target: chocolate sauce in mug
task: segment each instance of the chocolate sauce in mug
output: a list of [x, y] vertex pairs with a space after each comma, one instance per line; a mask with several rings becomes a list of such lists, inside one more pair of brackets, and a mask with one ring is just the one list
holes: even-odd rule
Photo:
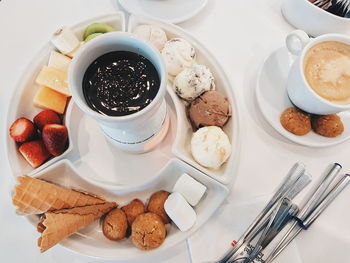
[[160, 82], [159, 76], [155, 67], [150, 61], [141, 55], [127, 51], [115, 51], [103, 55], [97, 58], [88, 68], [85, 73], [83, 80], [83, 91], [85, 99], [90, 107], [94, 110], [104, 115], [113, 116], [123, 116], [132, 114], [141, 110], [151, 103], [159, 90]]

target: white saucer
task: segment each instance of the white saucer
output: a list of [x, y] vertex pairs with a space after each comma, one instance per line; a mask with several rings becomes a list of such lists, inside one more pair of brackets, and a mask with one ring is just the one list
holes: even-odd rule
[[119, 0], [120, 5], [127, 11], [132, 14], [134, 14], [157, 18], [170, 23], [178, 23], [182, 22], [191, 18], [201, 11], [205, 6], [209, 0]]
[[287, 90], [286, 91], [288, 73], [294, 58], [289, 53], [285, 47], [281, 47], [270, 54], [263, 64], [259, 72], [257, 81], [256, 92], [256, 96], [259, 108], [265, 118], [272, 127], [283, 136], [292, 141], [299, 144], [312, 147], [325, 147], [341, 143], [350, 138], [350, 112], [344, 112], [337, 114], [340, 116], [345, 128], [343, 133], [339, 136], [335, 138], [329, 138], [318, 135], [312, 131], [303, 136], [298, 136], [291, 133], [284, 129], [280, 123], [280, 114], [287, 108], [293, 106], [288, 97]]

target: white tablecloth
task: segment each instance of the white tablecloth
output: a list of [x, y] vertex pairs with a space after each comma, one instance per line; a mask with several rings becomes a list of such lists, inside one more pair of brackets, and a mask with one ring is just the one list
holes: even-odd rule
[[[218, 227], [218, 222], [230, 223], [227, 217], [233, 215], [236, 223], [240, 215], [231, 210], [237, 205], [256, 200], [271, 193], [293, 163], [300, 160], [306, 164], [309, 171], [317, 178], [329, 163], [336, 161], [344, 165], [345, 170], [349, 171], [349, 142], [336, 146], [323, 149], [313, 149], [293, 144], [282, 137], [267, 124], [259, 112], [254, 99], [254, 92], [257, 72], [263, 60], [273, 48], [283, 45], [286, 34], [293, 29], [283, 18], [280, 12], [281, 0], [210, 0], [204, 11], [194, 18], [179, 25], [196, 37], [215, 55], [227, 72], [237, 93], [240, 111], [242, 148], [239, 163], [238, 176], [227, 202], [208, 223], [208, 227]], [[116, 0], [61, 0], [57, 1], [37, 0], [26, 1], [20, 0], [1, 0], [0, 5], [0, 121], [1, 125], [0, 160], [0, 262], [102, 262], [102, 261], [75, 254], [57, 246], [44, 254], [39, 253], [36, 245], [37, 233], [23, 217], [16, 216], [10, 200], [10, 192], [14, 182], [5, 153], [4, 142], [7, 138], [6, 115], [10, 97], [21, 75], [35, 54], [48, 40], [53, 32], [62, 25], [71, 25], [91, 17], [113, 12], [119, 8]], [[340, 204], [331, 209], [318, 220], [316, 230], [320, 230], [317, 241], [323, 242], [319, 250], [302, 249], [310, 242], [315, 242], [306, 235], [299, 248], [302, 262], [330, 263], [322, 255], [329, 254], [327, 249], [346, 249], [346, 244], [350, 243], [350, 229], [344, 222], [350, 222], [350, 214], [346, 209], [347, 204], [344, 200], [347, 191]], [[164, 255], [154, 258], [151, 262], [198, 262], [213, 256], [214, 251], [198, 248], [195, 243], [188, 250], [188, 244], [184, 242]], [[339, 243], [327, 244], [326, 236], [321, 230], [331, 221], [334, 225], [331, 232], [341, 236]], [[204, 230], [200, 230], [191, 240], [211, 235]], [[350, 262], [350, 258], [346, 256], [332, 262]], [[346, 227], [341, 229], [337, 225]]]

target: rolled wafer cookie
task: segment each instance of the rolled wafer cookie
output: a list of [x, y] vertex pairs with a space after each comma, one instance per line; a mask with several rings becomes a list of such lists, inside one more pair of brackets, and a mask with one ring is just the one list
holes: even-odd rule
[[83, 228], [99, 218], [118, 205], [114, 202], [106, 202], [102, 204], [90, 205], [82, 207], [78, 207], [67, 209], [63, 209], [45, 213], [38, 225], [38, 231], [41, 232], [41, 236], [38, 240], [38, 246], [40, 247], [40, 251], [43, 252], [52, 247], [67, 237], [75, 233], [79, 230]]
[[86, 193], [71, 189], [68, 189], [42, 180], [25, 175], [17, 177], [18, 183], [14, 188], [13, 203], [17, 208], [17, 213], [22, 215], [35, 214], [41, 214], [49, 211], [82, 206], [101, 204], [107, 202], [103, 198]]

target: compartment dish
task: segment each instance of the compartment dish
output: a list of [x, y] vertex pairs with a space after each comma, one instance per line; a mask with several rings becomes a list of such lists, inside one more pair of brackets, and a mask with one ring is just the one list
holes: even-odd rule
[[174, 155], [194, 167], [222, 183], [227, 184], [234, 181], [235, 177], [235, 171], [238, 161], [238, 154], [240, 145], [239, 134], [239, 116], [236, 97], [235, 98], [234, 89], [228, 79], [224, 71], [211, 52], [206, 49], [202, 44], [195, 39], [188, 33], [179, 27], [156, 20], [139, 16], [132, 15], [129, 20], [128, 31], [132, 33], [138, 25], [155, 25], [161, 28], [166, 32], [168, 39], [179, 37], [184, 39], [190, 42], [196, 50], [197, 58], [196, 60], [198, 64], [202, 64], [208, 67], [211, 71], [215, 79], [216, 89], [218, 91], [227, 97], [231, 106], [232, 112], [232, 116], [223, 128], [224, 132], [228, 135], [232, 147], [232, 151], [228, 160], [217, 170], [209, 169], [202, 166], [194, 160], [191, 153], [190, 144], [193, 132], [191, 125], [186, 114], [186, 107], [185, 102], [176, 95], [172, 87], [172, 79], [169, 80], [167, 89], [174, 102], [177, 113], [177, 129], [176, 136], [172, 148]]
[[[51, 43], [47, 43], [38, 54], [35, 55], [33, 60], [29, 65], [17, 85], [10, 102], [11, 107], [8, 112], [6, 125], [8, 129], [15, 120], [21, 117], [25, 117], [31, 119], [43, 109], [33, 106], [33, 99], [40, 86], [34, 82], [43, 66], [48, 64], [51, 51], [56, 49]], [[59, 156], [50, 159], [40, 166], [34, 169], [28, 163], [19, 153], [17, 144], [8, 136], [7, 143], [7, 155], [12, 168], [12, 170], [15, 175], [26, 174], [32, 175], [59, 160], [67, 156], [72, 150], [73, 144], [69, 137], [69, 145], [65, 152]], [[82, 23], [76, 25], [71, 28], [81, 42], [82, 40], [82, 35], [87, 25], [96, 22], [106, 23], [119, 30], [125, 31], [125, 20], [124, 13], [118, 11], [117, 13], [94, 18], [88, 20]], [[73, 101], [71, 99], [67, 106], [63, 121], [63, 124], [69, 123]], [[68, 133], [71, 133], [68, 126]]]
[[[195, 208], [197, 215], [197, 219], [195, 224], [191, 229], [186, 232], [182, 232], [173, 224], [167, 224], [167, 236], [164, 242], [159, 248], [149, 251], [143, 251], [138, 249], [132, 245], [130, 238], [119, 241], [109, 241], [103, 234], [98, 220], [87, 227], [62, 241], [60, 244], [69, 249], [87, 255], [100, 258], [109, 259], [128, 260], [147, 257], [164, 251], [183, 241], [187, 238], [206, 222], [208, 218], [212, 215], [224, 200], [229, 192], [227, 188], [194, 168], [176, 159], [171, 159], [159, 173], [159, 176], [145, 185], [132, 192], [120, 195], [109, 192], [97, 186], [91, 184], [82, 179], [78, 172], [68, 160], [62, 160], [36, 174], [35, 177], [49, 181], [62, 186], [88, 192], [104, 197], [109, 201], [113, 201], [117, 202], [119, 206], [125, 205], [134, 198], [138, 198], [145, 202], [152, 193], [162, 189], [171, 191], [178, 178], [185, 172], [207, 187], [206, 192], [199, 203]], [[38, 216], [28, 216], [30, 221], [35, 227], [39, 220]]]
[[[150, 251], [141, 251], [133, 246], [130, 239], [126, 239], [119, 242], [110, 241], [104, 237], [98, 222], [92, 224], [61, 242], [61, 245], [71, 250], [87, 255], [107, 259], [128, 260], [153, 255], [165, 250], [186, 239], [201, 226], [211, 216], [224, 200], [228, 194], [228, 189], [220, 183], [228, 184], [233, 182], [236, 175], [235, 171], [238, 164], [239, 144], [239, 115], [235, 95], [225, 73], [211, 53], [185, 31], [173, 25], [149, 19], [132, 16], [129, 22], [129, 32], [138, 24], [156, 24], [165, 30], [169, 38], [177, 36], [188, 40], [195, 48], [197, 52], [197, 62], [208, 66], [215, 77], [217, 89], [227, 97], [232, 107], [232, 116], [223, 129], [228, 136], [232, 145], [232, 153], [226, 164], [216, 171], [204, 168], [193, 160], [189, 147], [192, 134], [192, 127], [186, 115], [185, 105], [174, 92], [171, 86], [171, 82], [168, 83], [166, 99], [170, 121], [169, 132], [161, 144], [154, 150], [146, 154], [138, 155], [122, 152], [109, 144], [96, 122], [81, 112], [72, 100], [66, 108], [64, 123], [69, 131], [69, 148], [60, 156], [53, 158], [35, 170], [30, 167], [18, 152], [16, 144], [9, 138], [7, 142], [7, 152], [14, 176], [25, 174], [43, 179], [66, 187], [70, 187], [100, 195], [111, 201], [115, 201], [121, 206], [136, 198], [145, 201], [153, 193], [161, 189], [171, 191], [177, 179], [185, 172], [207, 187], [205, 194], [195, 209], [197, 216], [196, 224], [187, 232], [182, 232], [173, 224], [167, 226], [168, 235], [163, 244], [157, 249]], [[8, 127], [19, 117], [24, 116], [30, 118], [36, 115], [40, 110], [31, 105], [36, 91], [39, 87], [34, 82], [42, 66], [47, 64], [50, 53], [54, 48], [50, 43], [45, 45], [41, 51], [35, 58], [19, 83], [10, 103], [13, 107], [9, 110], [7, 122]], [[70, 28], [81, 41], [84, 29], [89, 25], [96, 22], [106, 23], [119, 30], [126, 31], [124, 13], [119, 12], [114, 14], [89, 19]], [[37, 216], [28, 216], [31, 223], [35, 226], [39, 220]]]

